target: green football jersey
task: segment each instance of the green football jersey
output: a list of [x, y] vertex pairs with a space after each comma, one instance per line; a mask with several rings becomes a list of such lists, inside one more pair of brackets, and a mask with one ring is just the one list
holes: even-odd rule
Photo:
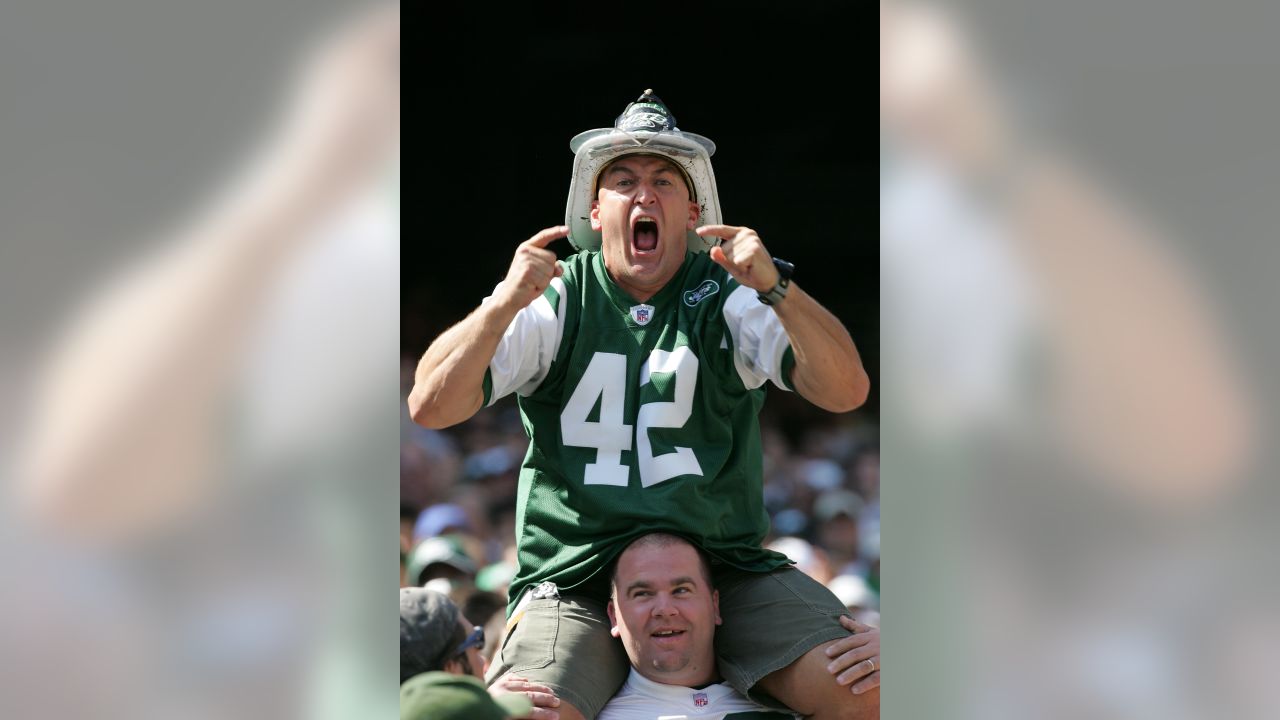
[[661, 530], [689, 538], [718, 560], [746, 570], [767, 571], [788, 564], [785, 556], [760, 547], [770, 525], [763, 501], [762, 454], [758, 418], [766, 379], [785, 389], [794, 360], [786, 333], [773, 310], [758, 301], [756, 291], [738, 284], [705, 254], [688, 254], [675, 278], [646, 303], [637, 303], [610, 280], [599, 252], [583, 252], [561, 262], [565, 272], [536, 300], [519, 313], [506, 332], [484, 377], [485, 404], [516, 391], [526, 433], [532, 439], [519, 476], [517, 519], [518, 570], [508, 595], [513, 605], [525, 588], [549, 580], [563, 590], [581, 585], [605, 568], [634, 537]]

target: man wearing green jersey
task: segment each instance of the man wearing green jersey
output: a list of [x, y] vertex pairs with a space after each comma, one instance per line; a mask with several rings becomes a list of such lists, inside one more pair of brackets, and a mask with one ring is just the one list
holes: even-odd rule
[[[511, 583], [508, 638], [490, 670], [491, 681], [513, 673], [557, 692], [560, 718], [594, 717], [628, 675], [628, 657], [608, 635], [609, 563], [637, 536], [661, 530], [687, 538], [712, 557], [724, 623], [715, 641], [720, 673], [741, 693], [822, 717], [845, 717], [872, 700], [847, 688], [848, 655], [836, 641], [849, 636], [838, 620], [845, 608], [830, 592], [760, 545], [770, 526], [762, 495], [762, 459], [758, 417], [767, 380], [832, 412], [847, 412], [864, 402], [870, 385], [846, 328], [791, 280], [791, 265], [772, 258], [754, 230], [722, 224], [710, 159], [715, 147], [707, 138], [680, 131], [666, 106], [648, 90], [608, 128], [584, 132], [571, 141], [575, 162], [565, 225], [544, 229], [518, 247], [506, 278], [474, 312], [434, 341], [419, 363], [409, 403], [414, 420], [428, 427], [445, 427], [469, 419], [479, 408], [515, 391], [531, 443], [520, 474], [517, 521], [518, 573]], [[559, 263], [547, 244], [567, 236], [579, 253]]]

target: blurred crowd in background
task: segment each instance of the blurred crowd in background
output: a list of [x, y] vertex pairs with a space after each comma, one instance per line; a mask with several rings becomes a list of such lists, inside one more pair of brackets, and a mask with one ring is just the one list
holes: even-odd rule
[[[484, 657], [491, 660], [503, 636], [508, 585], [516, 570], [516, 523], [518, 475], [529, 443], [513, 398], [505, 398], [463, 424], [439, 432], [416, 426], [404, 411], [400, 453], [401, 587], [424, 586], [449, 595], [472, 624], [486, 627]], [[880, 553], [880, 465], [877, 424], [861, 412], [842, 416], [815, 412], [807, 422], [783, 422], [767, 403], [762, 416], [766, 506], [772, 522], [765, 545], [790, 557], [802, 571], [827, 585], [861, 621], [879, 627]], [[411, 386], [415, 358], [402, 359], [406, 395]]]

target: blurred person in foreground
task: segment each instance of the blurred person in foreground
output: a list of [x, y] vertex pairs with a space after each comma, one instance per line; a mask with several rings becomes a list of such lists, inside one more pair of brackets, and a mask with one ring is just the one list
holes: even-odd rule
[[[388, 166], [398, 160], [400, 15], [396, 4], [357, 19], [323, 44], [305, 71], [281, 123], [242, 173], [164, 250], [140, 262], [86, 307], [50, 363], [19, 470], [24, 505], [45, 520], [90, 539], [115, 540], [174, 525], [182, 514], [198, 508], [218, 486], [214, 478], [231, 464], [218, 453], [227, 442], [225, 396], [245, 379], [242, 366], [256, 349], [249, 342], [270, 343], [255, 334], [277, 295], [338, 222], [375, 186], [380, 200]], [[264, 438], [239, 439], [251, 450]], [[262, 425], [249, 428], [266, 433], [278, 428]], [[329, 400], [353, 401], [345, 393]], [[399, 233], [394, 227], [373, 230]]]
[[[767, 380], [832, 412], [846, 412], [864, 403], [870, 384], [845, 326], [792, 280], [792, 265], [773, 257], [753, 229], [721, 224], [709, 139], [679, 130], [669, 108], [648, 90], [616, 119], [615, 126], [581, 133], [570, 142], [575, 158], [565, 225], [544, 229], [518, 247], [507, 277], [473, 313], [436, 339], [423, 355], [409, 401], [414, 420], [429, 427], [453, 426], [515, 391], [531, 444], [520, 475], [519, 571], [510, 589], [512, 631], [489, 678], [519, 670], [553, 689], [564, 701], [563, 718], [594, 717], [626, 678], [626, 656], [609, 637], [604, 602], [609, 593], [604, 568], [639, 533], [665, 529], [688, 536], [735, 574], [722, 583], [724, 625], [718, 647], [722, 672], [740, 693], [763, 692], [804, 713], [831, 717], [861, 701], [835, 679], [824, 649], [849, 633], [837, 620], [845, 609], [830, 592], [760, 545], [769, 528], [763, 501], [759, 415]], [[765, 605], [790, 631], [759, 634], [761, 617], [744, 624], [740, 609], [750, 604]], [[547, 245], [567, 236], [579, 253], [560, 263]], [[554, 649], [539, 638], [553, 631]]]
[[1063, 150], [1018, 117], [960, 15], [940, 3], [891, 0], [880, 4], [881, 239], [890, 365], [904, 368], [896, 394], [909, 421], [933, 439], [970, 438], [992, 428], [1006, 438], [1046, 445], [1056, 461], [1072, 465], [1080, 476], [1119, 496], [1174, 510], [1211, 498], [1238, 479], [1253, 447], [1251, 410], [1236, 379], [1239, 369], [1192, 271], [1154, 224], [1107, 193]]
[[[1138, 118], [1149, 88], [1117, 86], [1099, 51], [1109, 43], [1178, 26], [1163, 14], [1135, 13], [1128, 31], [1113, 16], [1082, 23], [1074, 7], [1057, 3], [1052, 23], [1020, 25], [1013, 56], [990, 58], [978, 28], [1000, 35], [1009, 25], [970, 26], [966, 16], [942, 3], [900, 1], [880, 3], [881, 254], [885, 316], [885, 455], [893, 461], [892, 508], [910, 507], [917, 532], [898, 536], [894, 610], [914, 619], [901, 638], [931, 681], [891, 701], [919, 717], [1217, 717], [1200, 703], [1219, 672], [1239, 678], [1241, 670], [1217, 660], [1205, 666], [1204, 638], [1184, 630], [1221, 613], [1223, 588], [1247, 587], [1259, 573], [1208, 558], [1243, 531], [1224, 517], [1257, 450], [1258, 429], [1230, 333], [1223, 332], [1199, 270], [1177, 251], [1181, 239], [1110, 189], [1085, 148], [1064, 146], [1027, 119], [1004, 83], [1054, 54], [1030, 39], [1038, 32], [1089, 50], [1089, 73], [1106, 77], [1106, 104], [1070, 102], [1054, 109], [1121, 138], [1123, 125]], [[1142, 125], [1143, 136], [1168, 138], [1162, 125]], [[1048, 82], [1023, 88], [1050, 98]], [[1125, 47], [1115, 77], [1134, 59]]]
[[[693, 716], [713, 720], [749, 715], [758, 718], [794, 718], [793, 714], [748, 699], [722, 680], [717, 670], [714, 643], [715, 628], [720, 625], [720, 596], [713, 583], [711, 567], [704, 555], [685, 540], [672, 535], [657, 533], [636, 538], [619, 556], [613, 573], [611, 598], [608, 605], [611, 633], [622, 641], [632, 668], [622, 689], [597, 716], [602, 720], [651, 720], [655, 717]], [[869, 691], [860, 696], [861, 706], [842, 712], [844, 718], [878, 718], [880, 673], [879, 632], [842, 616], [841, 623], [856, 634], [837, 643], [834, 651], [847, 653], [854, 662], [842, 677]]]
[[[109, 693], [53, 693], [25, 678], [0, 692], [6, 717], [86, 716], [106, 717], [191, 717], [294, 717], [322, 705], [321, 716], [341, 717], [391, 702], [389, 694], [375, 689], [391, 668], [371, 647], [381, 641], [360, 624], [369, 619], [368, 589], [390, 580], [380, 565], [365, 563], [386, 520], [369, 522], [375, 492], [352, 478], [380, 475], [383, 428], [376, 419], [386, 400], [355, 378], [375, 377], [381, 348], [395, 349], [395, 322], [370, 321], [395, 300], [384, 279], [394, 269], [398, 240], [397, 174], [388, 174], [398, 161], [400, 16], [396, 5], [351, 17], [310, 54], [281, 119], [239, 173], [191, 222], [88, 298], [46, 362], [17, 462], [15, 538], [23, 556], [43, 559], [13, 587], [7, 606], [37, 607], [49, 630], [40, 645], [61, 659], [49, 682], [91, 689], [110, 667]], [[81, 625], [128, 628], [124, 643], [86, 642]], [[30, 695], [35, 703], [83, 701], [92, 712], [34, 712], [22, 705]], [[0, 637], [11, 638], [19, 611], [0, 617]], [[95, 599], [62, 607], [46, 601], [49, 595]], [[7, 652], [30, 652], [19, 643], [0, 642]]]
[[434, 591], [417, 588], [405, 588], [400, 591], [400, 654], [401, 718], [478, 720], [488, 717], [524, 717], [533, 709], [529, 698], [519, 694], [489, 695], [481, 681], [485, 666], [480, 650], [484, 643], [484, 630], [467, 622], [459, 608], [445, 596]]

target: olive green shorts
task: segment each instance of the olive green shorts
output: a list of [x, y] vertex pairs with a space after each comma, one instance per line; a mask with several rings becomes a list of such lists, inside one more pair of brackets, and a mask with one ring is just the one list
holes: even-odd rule
[[[720, 674], [736, 690], [765, 704], [777, 706], [778, 702], [753, 687], [765, 676], [787, 666], [819, 644], [849, 635], [837, 619], [848, 611], [829, 590], [791, 566], [768, 573], [755, 573], [720, 567], [714, 572], [723, 623], [716, 631], [716, 650]], [[560, 597], [531, 601], [508, 634], [486, 677], [489, 684], [508, 672], [545, 685], [591, 720], [621, 687], [631, 667], [620, 641], [610, 635], [605, 599], [567, 593]]]
[[510, 673], [547, 686], [560, 698], [576, 707], [588, 720], [593, 719], [621, 687], [629, 672], [629, 661], [620, 641], [611, 636], [605, 602], [595, 598], [566, 594], [561, 597], [533, 600], [514, 616], [517, 621], [509, 630], [486, 675], [487, 685]]

